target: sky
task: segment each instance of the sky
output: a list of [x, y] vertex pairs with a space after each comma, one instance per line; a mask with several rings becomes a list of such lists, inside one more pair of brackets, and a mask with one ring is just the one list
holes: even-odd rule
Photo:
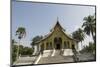
[[[95, 7], [91, 6], [70, 5], [66, 4], [68, 5], [60, 4], [51, 4], [41, 3], [25, 2], [20, 2], [12, 1], [12, 39], [15, 39], [17, 42], [18, 40], [17, 36], [15, 36], [15, 33], [19, 26], [20, 27], [25, 27], [26, 31], [26, 37], [22, 39], [21, 43], [25, 46], [31, 46], [30, 44], [33, 37], [37, 36], [38, 35], [45, 35], [49, 33], [51, 28], [53, 28], [57, 21], [57, 16], [58, 18], [58, 20], [61, 25], [66, 31], [67, 34], [70, 34], [79, 28], [80, 28], [83, 23], [83, 18], [89, 15], [93, 15], [95, 12]], [[92, 38], [87, 36], [85, 40], [87, 40], [82, 44], [86, 44], [90, 41], [92, 41]]]

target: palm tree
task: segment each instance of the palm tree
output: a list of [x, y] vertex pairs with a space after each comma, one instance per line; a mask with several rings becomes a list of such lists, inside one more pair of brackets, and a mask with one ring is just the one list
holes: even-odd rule
[[79, 38], [78, 31], [74, 31], [72, 34], [72, 37], [77, 40], [78, 44], [79, 42]]
[[85, 37], [82, 29], [79, 28], [79, 29], [72, 33], [72, 37], [77, 40], [78, 43], [81, 42], [81, 48], [82, 46], [82, 41], [83, 41]]
[[83, 21], [84, 21], [83, 25], [81, 26], [84, 28], [84, 32], [88, 35], [90, 36], [90, 34], [91, 34], [95, 44], [95, 40], [96, 28], [96, 20], [95, 16], [93, 16], [89, 15], [88, 17], [84, 17]]
[[84, 40], [85, 36], [82, 29], [79, 28], [78, 30], [80, 42], [81, 42], [81, 47], [82, 45], [82, 41]]
[[19, 47], [21, 39], [26, 36], [26, 31], [24, 27], [19, 27], [16, 32], [16, 35], [18, 35], [19, 43], [17, 51], [17, 60], [19, 57]]

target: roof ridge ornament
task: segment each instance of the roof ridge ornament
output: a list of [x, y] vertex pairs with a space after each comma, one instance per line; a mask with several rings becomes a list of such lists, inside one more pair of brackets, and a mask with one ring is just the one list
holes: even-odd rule
[[57, 22], [59, 18], [57, 16]]
[[57, 23], [59, 23], [59, 18], [57, 16]]
[[63, 32], [64, 31], [66, 30], [64, 29], [63, 28], [60, 24], [58, 19], [60, 18], [58, 16], [57, 19], [55, 26], [49, 31], [52, 32], [56, 26], [59, 26]]
[[56, 24], [60, 25], [63, 31], [66, 31], [64, 28], [63, 29], [59, 22], [59, 17], [57, 15], [57, 20]]

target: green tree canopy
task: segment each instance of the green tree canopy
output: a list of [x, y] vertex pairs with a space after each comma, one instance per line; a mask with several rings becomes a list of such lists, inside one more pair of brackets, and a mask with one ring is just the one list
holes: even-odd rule
[[24, 27], [19, 27], [16, 32], [16, 35], [18, 35], [18, 39], [20, 39], [26, 36], [26, 31]]
[[80, 27], [79, 29], [74, 32], [73, 31], [72, 37], [77, 40], [78, 43], [81, 42], [81, 48], [82, 46], [82, 41], [84, 40], [85, 36], [83, 31]]
[[96, 48], [95, 44], [91, 42], [89, 42], [89, 45], [85, 46], [84, 47], [80, 52], [82, 53], [87, 52], [87, 53], [91, 53], [95, 52]]
[[[20, 40], [24, 37], [26, 36], [26, 31], [24, 27], [20, 27], [16, 30], [16, 35], [18, 36], [19, 42], [19, 46], [20, 44]], [[19, 47], [18, 45], [17, 54], [17, 60], [19, 57]]]
[[84, 22], [82, 26], [84, 28], [84, 32], [88, 35], [90, 36], [90, 34], [91, 34], [94, 41], [95, 43], [95, 39], [96, 27], [96, 20], [95, 16], [90, 15], [86, 17], [85, 16], [83, 20]]
[[39, 41], [44, 37], [40, 36], [35, 36], [32, 40], [31, 44], [32, 48], [36, 43], [37, 42]]
[[78, 42], [82, 42], [84, 40], [85, 36], [82, 29], [80, 27], [79, 29], [72, 33], [72, 37], [78, 41]]

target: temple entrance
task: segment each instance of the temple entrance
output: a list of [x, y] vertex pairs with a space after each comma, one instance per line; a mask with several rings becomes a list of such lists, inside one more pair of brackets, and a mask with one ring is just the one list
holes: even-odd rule
[[60, 49], [60, 44], [56, 44], [56, 49]]
[[72, 49], [75, 49], [74, 43], [72, 46]]
[[61, 48], [62, 40], [59, 36], [59, 38], [55, 37], [54, 40], [55, 49], [60, 50]]

